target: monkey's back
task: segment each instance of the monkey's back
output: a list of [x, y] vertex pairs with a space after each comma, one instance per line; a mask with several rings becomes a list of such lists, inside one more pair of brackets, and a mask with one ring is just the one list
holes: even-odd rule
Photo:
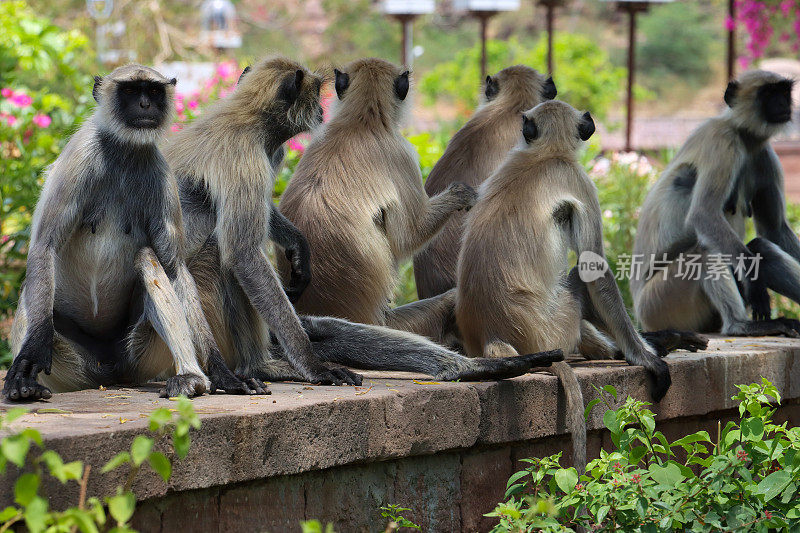
[[553, 179], [562, 163], [544, 164], [533, 171], [515, 167], [507, 163], [486, 183], [479, 200], [470, 213], [458, 264], [458, 292], [456, 308], [456, 318], [469, 356], [481, 355], [487, 342], [501, 340], [510, 344], [521, 353], [555, 349], [573, 350], [576, 344], [580, 317], [578, 307], [564, 284], [567, 262], [565, 235], [554, 223], [551, 214], [562, 196], [554, 194]]
[[[408, 173], [407, 165], [417, 165], [404, 154], [398, 154], [392, 146], [368, 138], [339, 135], [335, 130], [325, 132], [307, 148], [280, 201], [280, 211], [307, 237], [311, 250], [311, 282], [295, 305], [299, 313], [315, 315], [334, 316], [364, 323], [382, 323], [383, 312], [392, 298], [397, 276], [396, 267], [398, 259], [380, 218], [381, 210], [387, 206], [399, 207], [406, 204], [414, 184], [399, 183], [390, 176], [403, 172]], [[289, 264], [280, 256], [278, 270], [285, 281], [289, 277]], [[348, 154], [346, 161], [341, 154]], [[415, 186], [421, 189], [421, 181]]]

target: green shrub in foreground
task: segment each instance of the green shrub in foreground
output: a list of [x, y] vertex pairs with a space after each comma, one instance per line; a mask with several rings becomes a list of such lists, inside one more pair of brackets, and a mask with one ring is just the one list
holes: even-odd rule
[[706, 431], [699, 431], [670, 443], [655, 427], [654, 414], [646, 408], [649, 404], [628, 397], [618, 409], [611, 408], [617, 391], [609, 385], [587, 407], [587, 414], [600, 400], [607, 406], [602, 420], [610, 432], [615, 449], [590, 462], [584, 475], [578, 475], [574, 468], [564, 469], [559, 466], [560, 453], [549, 457], [525, 460], [529, 466], [509, 478], [505, 501], [487, 516], [500, 518], [494, 531], [576, 531], [579, 527], [589, 531], [800, 531], [800, 429], [775, 424], [772, 420], [775, 411], [770, 402], [780, 404], [779, 392], [770, 382], [762, 378], [762, 384], [738, 385], [739, 420], [719, 427], [713, 439]]

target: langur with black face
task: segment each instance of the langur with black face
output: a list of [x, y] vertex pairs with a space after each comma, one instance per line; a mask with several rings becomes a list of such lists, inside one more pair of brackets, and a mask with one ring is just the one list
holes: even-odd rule
[[[35, 209], [26, 278], [10, 339], [15, 358], [5, 379], [3, 395], [12, 400], [48, 399], [52, 393], [123, 383], [140, 383], [159, 377], [169, 377], [162, 396], [195, 395], [221, 387], [231, 392], [259, 392], [235, 377], [224, 365], [202, 312], [195, 284], [184, 262], [185, 247], [177, 185], [157, 145], [171, 124], [175, 79], [166, 79], [153, 69], [130, 64], [94, 81], [93, 94], [98, 103], [95, 113], [76, 132], [46, 174], [45, 185]], [[201, 366], [206, 365], [211, 379], [205, 376]]]
[[[769, 289], [800, 303], [800, 242], [787, 221], [781, 164], [768, 142], [790, 122], [792, 114], [792, 81], [777, 74], [764, 71], [751, 71], [730, 82], [724, 96], [728, 109], [719, 116], [708, 120], [692, 134], [649, 193], [642, 208], [634, 249], [634, 257], [643, 259], [642, 269], [633, 269], [631, 285], [636, 315], [645, 329], [677, 328], [734, 335], [800, 335], [800, 322], [784, 318], [771, 319]], [[745, 245], [745, 219], [753, 216], [757, 237]], [[748, 305], [752, 309], [753, 321], [747, 314]]]
[[[568, 270], [568, 251], [590, 252], [600, 259], [605, 259], [600, 208], [595, 186], [577, 160], [577, 150], [596, 130], [592, 118], [559, 101], [546, 101], [524, 114], [519, 145], [480, 189], [479, 199], [467, 217], [464, 239], [458, 262], [456, 319], [466, 353], [471, 356], [502, 357], [556, 348], [568, 353], [578, 352], [588, 358], [613, 358], [621, 356], [631, 364], [644, 366], [651, 377], [651, 396], [658, 402], [671, 386], [669, 369], [660, 356], [677, 347], [695, 350], [706, 346], [705, 338], [677, 332], [660, 332], [643, 339], [631, 323], [613, 275], [607, 271], [597, 279], [582, 281], [576, 269]], [[586, 436], [582, 390], [570, 366], [559, 361], [550, 367], [564, 385], [567, 402], [567, 425], [572, 434], [575, 467], [582, 470], [586, 461]]]
[[[430, 200], [424, 191], [417, 156], [409, 142], [401, 135], [399, 128], [410, 85], [409, 72], [381, 59], [369, 58], [355, 61], [336, 73], [335, 87], [339, 101], [330, 120], [308, 145], [281, 199], [280, 210], [309, 240], [311, 252], [311, 283], [295, 305], [299, 312], [320, 316], [332, 316], [419, 334], [441, 342], [453, 326], [453, 293], [393, 309], [387, 307], [396, 284], [398, 261], [409, 257], [429, 240], [456, 211], [472, 206], [475, 191], [462, 183], [454, 183]], [[441, 379], [492, 379], [519, 375], [534, 366], [562, 359], [561, 353], [528, 354], [506, 360], [470, 359], [449, 350], [410, 350], [384, 353], [379, 335], [370, 340], [371, 351], [362, 347], [349, 364], [356, 367], [427, 372]], [[288, 262], [279, 258], [279, 269], [287, 280], [290, 269]], [[419, 336], [393, 331], [398, 342]]]
[[[296, 315], [268, 260], [265, 249], [270, 238], [288, 252], [285, 267], [288, 294], [295, 299], [309, 281], [308, 246], [303, 236], [272, 204], [273, 178], [282, 156], [283, 144], [295, 135], [321, 123], [320, 90], [324, 79], [289, 59], [267, 58], [244, 72], [234, 92], [211, 107], [202, 116], [172, 139], [164, 152], [178, 179], [188, 241], [190, 269], [198, 284], [203, 307], [227, 364], [247, 380], [301, 380], [320, 383], [361, 384], [360, 376], [331, 362], [366, 369], [418, 370], [444, 379], [483, 378], [487, 367], [500, 377], [522, 374], [537, 364], [546, 364], [561, 354], [536, 355], [499, 364], [492, 362], [485, 364], [460, 356], [421, 337], [376, 326], [363, 325], [326, 317], [304, 317]], [[325, 247], [312, 248], [314, 266], [325, 261]], [[320, 216], [320, 208], [310, 207], [309, 216]], [[330, 229], [347, 230], [339, 226]]]
[[[431, 196], [438, 194], [457, 181], [462, 181], [475, 188], [479, 187], [496, 169], [503, 161], [510, 150], [518, 143], [520, 114], [544, 101], [554, 99], [557, 94], [556, 86], [552, 79], [524, 65], [515, 65], [504, 69], [493, 76], [487, 76], [483, 89], [483, 100], [474, 115], [451, 139], [444, 153], [432, 170], [425, 183], [425, 192]], [[445, 292], [456, 286], [456, 266], [462, 238], [465, 213], [461, 211], [453, 214], [440, 231], [414, 258], [414, 273], [419, 299], [429, 298]]]

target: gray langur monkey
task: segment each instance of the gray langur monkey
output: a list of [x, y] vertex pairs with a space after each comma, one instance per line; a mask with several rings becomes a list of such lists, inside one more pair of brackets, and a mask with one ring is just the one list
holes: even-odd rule
[[[771, 319], [768, 288], [800, 303], [800, 242], [787, 222], [781, 165], [768, 141], [792, 119], [792, 81], [771, 72], [752, 71], [729, 83], [724, 96], [728, 109], [719, 116], [708, 120], [690, 136], [649, 193], [641, 211], [633, 257], [644, 260], [641, 270], [633, 269], [631, 285], [636, 315], [645, 329], [676, 328], [710, 332], [719, 331], [727, 335], [800, 335], [800, 322], [784, 318]], [[746, 218], [753, 216], [757, 237], [747, 244], [743, 242]], [[753, 321], [747, 315], [747, 306], [752, 308]], [[700, 269], [689, 265], [693, 261]]]
[[226, 363], [240, 376], [249, 380], [292, 380], [339, 384], [361, 384], [361, 376], [331, 363], [369, 369], [405, 369], [422, 371], [444, 379], [483, 378], [487, 367], [494, 372], [490, 377], [521, 374], [533, 367], [560, 358], [561, 354], [537, 354], [499, 365], [494, 362], [481, 365], [463, 357], [454, 362], [455, 354], [421, 337], [372, 326], [323, 317], [297, 317], [267, 257], [266, 247], [270, 238], [287, 251], [286, 271], [293, 271], [286, 292], [295, 298], [308, 281], [308, 247], [299, 231], [277, 211], [271, 201], [274, 173], [282, 156], [282, 146], [288, 139], [321, 123], [320, 91], [324, 78], [287, 59], [279, 57], [265, 59], [244, 72], [233, 94], [215, 103], [199, 119], [173, 137], [164, 152], [178, 179], [189, 250], [189, 267], [196, 280], [205, 312]]
[[[348, 364], [359, 368], [416, 371], [432, 374], [440, 379], [492, 379], [522, 374], [532, 367], [563, 359], [560, 352], [529, 354], [506, 360], [472, 359], [429, 343], [425, 350], [415, 349], [409, 340], [419, 338], [408, 331], [439, 341], [452, 321], [453, 291], [442, 297], [389, 310], [388, 304], [396, 282], [398, 261], [411, 255], [429, 240], [456, 210], [471, 207], [476, 193], [469, 187], [457, 182], [431, 200], [424, 192], [418, 162], [412, 145], [399, 133], [399, 125], [409, 87], [409, 73], [386, 61], [371, 58], [355, 61], [336, 73], [335, 87], [339, 100], [333, 116], [306, 149], [282, 197], [279, 210], [308, 238], [311, 250], [311, 283], [295, 305], [299, 312], [319, 316], [332, 316], [374, 325], [369, 334], [358, 334], [361, 346]], [[384, 346], [392, 346], [395, 339], [400, 347], [405, 342], [408, 349], [385, 354]], [[288, 262], [279, 257], [279, 269], [286, 280], [290, 269]], [[389, 326], [403, 332], [377, 326]]]
[[[576, 268], [569, 271], [568, 251], [589, 252], [604, 260], [601, 214], [596, 187], [577, 161], [577, 150], [596, 130], [589, 112], [582, 114], [564, 102], [547, 101], [523, 114], [522, 134], [518, 148], [510, 152], [503, 165], [481, 186], [479, 199], [468, 216], [458, 264], [456, 319], [466, 353], [471, 356], [502, 357], [555, 348], [594, 359], [623, 357], [629, 364], [645, 366], [651, 378], [651, 393], [656, 402], [664, 396], [671, 383], [669, 369], [660, 356], [677, 347], [693, 350], [706, 347], [706, 339], [678, 332], [658, 332], [643, 338], [632, 325], [613, 275], [607, 270], [597, 279], [582, 281]], [[572, 435], [575, 467], [582, 470], [586, 463], [586, 435], [582, 390], [569, 364], [557, 361], [551, 368], [565, 387], [567, 403], [567, 425]]]
[[[52, 393], [122, 383], [139, 383], [171, 374], [161, 395], [194, 395], [220, 387], [231, 392], [257, 392], [235, 377], [224, 364], [203, 315], [195, 285], [184, 261], [185, 247], [177, 185], [157, 145], [171, 124], [175, 79], [167, 79], [153, 69], [130, 64], [94, 81], [93, 96], [98, 103], [96, 111], [74, 134], [59, 157], [47, 170], [45, 184], [34, 213], [26, 279], [10, 337], [15, 358], [5, 379], [3, 393], [10, 401], [49, 398]], [[160, 349], [154, 340], [159, 336], [165, 342]], [[200, 367], [208, 366], [210, 382]]]
[[[431, 196], [439, 193], [455, 181], [462, 181], [475, 188], [481, 185], [503, 161], [508, 152], [518, 143], [520, 114], [546, 100], [553, 100], [557, 94], [556, 86], [552, 79], [524, 65], [516, 65], [505, 68], [493, 76], [487, 76], [483, 89], [482, 102], [472, 117], [451, 139], [444, 153], [432, 170], [425, 183], [425, 190]], [[433, 297], [455, 287], [457, 259], [463, 234], [464, 212], [459, 212], [452, 215], [442, 229], [414, 258], [414, 272], [418, 297], [422, 299]]]

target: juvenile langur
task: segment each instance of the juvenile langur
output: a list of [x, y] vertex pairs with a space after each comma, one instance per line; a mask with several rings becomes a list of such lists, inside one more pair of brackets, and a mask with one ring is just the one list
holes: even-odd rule
[[[363, 323], [384, 325], [424, 335], [438, 341], [443, 340], [447, 321], [452, 322], [452, 294], [393, 309], [388, 308], [398, 279], [397, 265], [424, 246], [457, 211], [470, 208], [475, 198], [475, 190], [461, 182], [451, 183], [444, 191], [430, 199], [424, 192], [417, 154], [399, 130], [410, 83], [409, 72], [381, 59], [368, 58], [355, 61], [341, 71], [335, 70], [335, 87], [339, 100], [330, 121], [307, 147], [281, 199], [280, 210], [308, 239], [312, 253], [310, 284], [295, 305], [300, 313], [344, 318]], [[286, 262], [280, 262], [280, 270], [286, 275]]]
[[[12, 400], [48, 399], [52, 393], [119, 383], [138, 383], [171, 374], [162, 395], [195, 395], [218, 387], [234, 392], [262, 392], [257, 385], [252, 390], [225, 367], [203, 315], [194, 282], [184, 262], [185, 246], [177, 186], [157, 145], [171, 123], [175, 79], [167, 79], [154, 70], [138, 65], [127, 65], [102, 78], [96, 77], [92, 94], [98, 103], [95, 113], [76, 132], [46, 174], [46, 180], [34, 215], [25, 282], [11, 335], [14, 360], [5, 380], [3, 395]], [[211, 382], [200, 367], [207, 364]], [[157, 335], [164, 343], [155, 343]]]
[[[340, 320], [305, 317], [306, 322], [319, 331], [311, 334], [316, 349], [338, 346], [339, 357], [350, 356], [346, 364], [360, 368], [427, 372], [441, 379], [493, 379], [522, 374], [529, 368], [563, 359], [560, 352], [524, 355], [496, 366], [501, 360], [467, 358], [411, 334], [380, 327], [385, 325], [440, 340], [446, 327], [452, 325], [453, 293], [389, 311], [388, 304], [395, 285], [398, 262], [422, 246], [456, 210], [471, 206], [475, 191], [458, 182], [430, 201], [423, 190], [419, 166], [412, 146], [398, 133], [403, 104], [409, 90], [409, 73], [380, 59], [363, 59], [349, 64], [342, 73], [337, 69], [335, 86], [339, 101], [333, 117], [306, 149], [281, 200], [280, 209], [307, 238], [311, 248], [312, 281], [296, 304], [298, 312], [321, 316], [330, 315], [375, 325], [359, 331], [354, 324]], [[342, 331], [338, 336], [320, 329], [323, 322]], [[279, 257], [280, 270], [286, 278], [290, 266]], [[346, 339], [350, 339], [354, 346], [347, 347]]]
[[268, 237], [290, 253], [294, 283], [286, 289], [290, 295], [298, 296], [307, 280], [307, 245], [295, 227], [280, 215], [271, 202], [274, 172], [280, 161], [284, 141], [319, 124], [323, 116], [319, 101], [323, 78], [284, 58], [265, 59], [243, 74], [234, 92], [208, 109], [198, 120], [175, 136], [166, 149], [166, 155], [179, 180], [182, 205], [189, 245], [190, 269], [197, 282], [204, 309], [226, 362], [240, 375], [262, 380], [304, 380], [313, 382], [361, 384], [361, 376], [328, 363], [338, 363], [362, 368], [418, 370], [445, 379], [477, 379], [517, 375], [563, 357], [558, 353], [537, 354], [498, 365], [494, 362], [475, 362], [411, 334], [329, 318], [297, 317], [266, 256]]
[[[509, 151], [518, 143], [520, 114], [544, 101], [556, 98], [557, 91], [553, 80], [526, 66], [517, 65], [503, 69], [494, 76], [487, 76], [483, 91], [483, 100], [473, 116], [451, 139], [444, 153], [432, 170], [425, 184], [426, 193], [431, 196], [439, 193], [456, 181], [462, 181], [476, 188], [500, 165]], [[455, 287], [457, 261], [463, 232], [464, 212], [457, 212], [447, 221], [442, 229], [414, 258], [414, 272], [418, 296], [422, 299], [435, 296]]]
[[[659, 332], [646, 341], [634, 328], [626, 312], [616, 281], [608, 270], [598, 279], [582, 282], [576, 269], [568, 271], [568, 250], [581, 254], [591, 252], [604, 261], [601, 215], [596, 188], [577, 161], [577, 150], [596, 130], [592, 118], [559, 101], [546, 101], [524, 114], [520, 144], [481, 188], [479, 200], [470, 212], [458, 264], [456, 319], [466, 353], [471, 356], [502, 357], [549, 349], [560, 349], [568, 353], [578, 352], [588, 358], [613, 358], [621, 355], [632, 365], [644, 365], [652, 379], [651, 395], [658, 402], [670, 387], [670, 371], [660, 356], [675, 346], [695, 350], [706, 345], [705, 339], [676, 332]], [[586, 435], [581, 388], [568, 364], [559, 361], [550, 367], [563, 383], [567, 400], [567, 424], [573, 436], [573, 451], [578, 469], [586, 465]]]
[[[719, 116], [708, 120], [690, 136], [648, 195], [642, 208], [634, 249], [634, 258], [643, 258], [643, 269], [633, 271], [631, 284], [636, 314], [645, 329], [676, 328], [721, 332], [727, 335], [765, 335], [782, 334], [794, 337], [800, 335], [800, 322], [784, 318], [771, 319], [768, 288], [800, 303], [800, 242], [787, 222], [781, 165], [768, 141], [792, 119], [791, 93], [793, 82], [779, 75], [763, 71], [752, 71], [729, 83], [724, 96], [728, 109]], [[757, 237], [744, 245], [745, 219], [753, 216]], [[752, 308], [753, 321], [747, 315], [747, 306]]]

